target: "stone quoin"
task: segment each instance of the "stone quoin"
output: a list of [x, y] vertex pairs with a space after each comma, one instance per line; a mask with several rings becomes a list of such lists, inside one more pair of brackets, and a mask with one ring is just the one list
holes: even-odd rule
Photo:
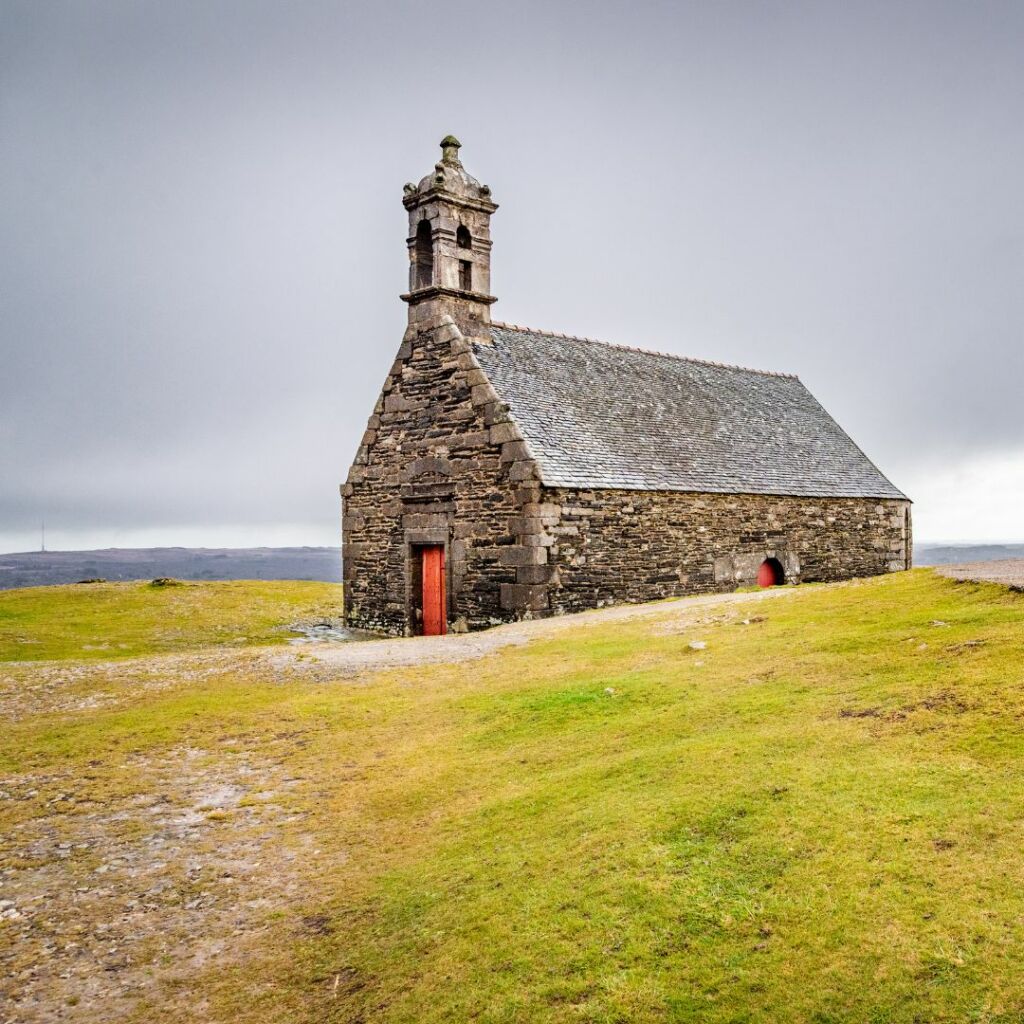
[[866, 457], [795, 376], [747, 369], [491, 322], [490, 217], [497, 209], [489, 189], [464, 171], [457, 140], [449, 135], [433, 172], [403, 191], [409, 222], [408, 326], [342, 490], [344, 603], [349, 625], [399, 634], [471, 630], [511, 620], [774, 582], [834, 581], [907, 569], [911, 563], [911, 503]]

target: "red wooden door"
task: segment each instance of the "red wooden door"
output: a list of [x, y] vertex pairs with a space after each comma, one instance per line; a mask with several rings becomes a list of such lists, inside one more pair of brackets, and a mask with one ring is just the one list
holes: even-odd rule
[[445, 570], [443, 544], [422, 547], [422, 591], [423, 635], [445, 635], [446, 629]]

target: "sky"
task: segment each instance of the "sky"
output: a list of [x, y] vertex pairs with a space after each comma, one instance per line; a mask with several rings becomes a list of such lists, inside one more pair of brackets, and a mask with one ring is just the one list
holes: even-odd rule
[[402, 185], [430, 171], [445, 133], [460, 137], [465, 167], [494, 191], [492, 283], [495, 319], [703, 358], [795, 373], [914, 504], [917, 540], [1024, 540], [1024, 3], [1014, 2], [571, 2], [375, 3], [243, 0], [80, 2], [0, 0], [0, 552], [37, 549], [45, 519], [48, 547], [338, 544], [339, 489], [404, 330], [407, 263]]

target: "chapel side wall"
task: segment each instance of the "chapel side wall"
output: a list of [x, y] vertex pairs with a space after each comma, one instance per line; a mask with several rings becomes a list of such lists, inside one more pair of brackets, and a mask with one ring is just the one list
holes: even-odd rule
[[475, 629], [521, 617], [528, 596], [517, 582], [522, 570], [537, 558], [530, 537], [538, 528], [520, 516], [524, 500], [536, 500], [535, 465], [525, 455], [525, 445], [473, 356], [471, 347], [449, 315], [410, 325], [369, 424], [343, 490], [343, 571], [346, 620], [352, 626], [401, 635], [409, 631], [412, 596], [411, 544], [440, 543], [445, 545], [449, 629]]
[[910, 503], [902, 499], [816, 498], [607, 490], [544, 489], [544, 500], [553, 524], [546, 528], [552, 543], [548, 550], [552, 581], [549, 593], [551, 610], [557, 614], [618, 602], [640, 602], [695, 593], [728, 591], [756, 584], [758, 567], [767, 556], [780, 559], [788, 582], [823, 582], [875, 575], [910, 568]]

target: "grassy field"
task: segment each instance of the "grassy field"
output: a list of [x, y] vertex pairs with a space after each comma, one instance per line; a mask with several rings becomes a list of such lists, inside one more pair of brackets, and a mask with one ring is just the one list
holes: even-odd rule
[[[333, 1022], [1021, 1022], [1024, 1013], [1024, 597], [993, 586], [963, 585], [919, 571], [855, 584], [800, 588], [769, 601], [689, 614], [681, 601], [657, 618], [581, 627], [470, 663], [342, 679], [301, 652], [249, 648], [205, 654], [198, 647], [239, 633], [255, 644], [271, 635], [270, 595], [293, 584], [234, 584], [217, 594], [189, 588], [175, 598], [202, 604], [181, 674], [127, 657], [117, 669], [84, 661], [9, 667], [7, 681], [45, 693], [4, 732], [0, 895], [19, 916], [0, 921], [7, 995], [20, 1020], [228, 1021], [250, 1024]], [[47, 636], [73, 605], [78, 626], [53, 651], [65, 658], [84, 636], [118, 651], [123, 639], [116, 601], [166, 600], [141, 589], [33, 592], [19, 635]]]
[[0, 591], [0, 661], [63, 659], [100, 659], [196, 649], [218, 643], [246, 644], [281, 643], [288, 635], [280, 628], [293, 620], [341, 615], [341, 585], [304, 581], [270, 581], [187, 582], [171, 581], [101, 583]]

